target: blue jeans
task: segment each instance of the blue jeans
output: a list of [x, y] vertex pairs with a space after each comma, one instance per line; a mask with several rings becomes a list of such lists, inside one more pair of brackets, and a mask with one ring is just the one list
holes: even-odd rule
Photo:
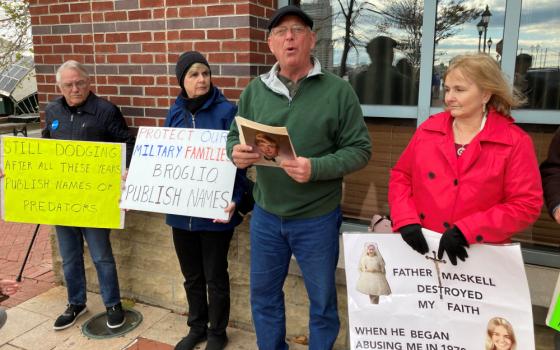
[[106, 307], [114, 306], [120, 302], [120, 293], [116, 268], [109, 237], [110, 229], [94, 228], [87, 228], [63, 226], [56, 226], [57, 237], [59, 249], [63, 262], [63, 268], [68, 294], [68, 303], [76, 305], [85, 305], [87, 300], [86, 293], [86, 282], [83, 256], [84, 252], [83, 242], [85, 237], [90, 253], [91, 257], [97, 272], [101, 295], [104, 303]]
[[260, 350], [283, 350], [289, 348], [286, 343], [285, 310], [283, 287], [288, 271], [291, 255], [294, 255], [302, 271], [304, 282], [310, 302], [309, 350], [331, 350], [338, 334], [340, 325], [338, 316], [335, 280], [335, 273], [339, 252], [339, 231], [342, 219], [340, 207], [323, 216], [307, 219], [286, 219], [270, 213], [255, 204], [250, 225], [251, 259], [250, 283], [252, 312], [257, 338], [257, 345]]

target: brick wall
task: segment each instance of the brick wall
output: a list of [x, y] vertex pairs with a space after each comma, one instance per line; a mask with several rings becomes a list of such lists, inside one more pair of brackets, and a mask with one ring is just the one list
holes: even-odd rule
[[201, 51], [211, 63], [214, 84], [221, 88], [229, 99], [236, 100], [251, 78], [267, 70], [274, 61], [266, 43], [266, 26], [267, 20], [276, 6], [276, 0], [241, 1], [237, 0], [126, 0], [104, 1], [29, 0], [40, 106], [42, 111], [50, 100], [59, 95], [55, 85], [55, 73], [58, 66], [70, 58], [86, 64], [93, 78], [92, 89], [96, 93], [119, 105], [130, 127], [162, 125], [168, 108], [179, 91], [174, 71], [176, 61], [180, 53], [189, 50]]

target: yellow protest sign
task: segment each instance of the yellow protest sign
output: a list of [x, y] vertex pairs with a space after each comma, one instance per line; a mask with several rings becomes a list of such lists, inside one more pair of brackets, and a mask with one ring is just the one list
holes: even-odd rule
[[3, 136], [1, 145], [2, 169], [5, 175], [2, 179], [3, 198], [2, 207], [2, 218], [6, 221], [71, 226], [107, 228], [123, 228], [124, 216], [119, 208], [119, 201], [121, 189], [121, 178], [124, 167], [124, 149], [123, 144], [95, 142], [26, 138]]

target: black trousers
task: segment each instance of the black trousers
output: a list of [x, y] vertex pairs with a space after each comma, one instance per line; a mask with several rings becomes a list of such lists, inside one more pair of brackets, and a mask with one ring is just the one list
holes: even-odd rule
[[193, 332], [206, 332], [210, 335], [219, 336], [225, 334], [229, 319], [230, 307], [230, 290], [227, 258], [229, 247], [233, 234], [233, 230], [215, 232], [209, 231], [188, 231], [176, 228], [172, 228], [174, 244], [179, 263], [185, 280], [184, 284], [189, 308], [187, 324]]

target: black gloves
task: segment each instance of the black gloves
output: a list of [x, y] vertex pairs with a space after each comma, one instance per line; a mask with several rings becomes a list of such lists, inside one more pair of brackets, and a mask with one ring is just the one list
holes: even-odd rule
[[464, 262], [468, 255], [465, 247], [470, 247], [464, 236], [458, 227], [453, 227], [446, 230], [443, 234], [440, 240], [438, 251], [438, 259], [442, 259], [445, 250], [448, 256], [450, 261], [453, 265], [457, 265], [457, 258]]
[[421, 229], [421, 225], [417, 224], [411, 224], [401, 227], [399, 230], [404, 241], [411, 247], [416, 251], [421, 254], [426, 254], [429, 250], [428, 245], [424, 236]]
[[[464, 236], [458, 227], [452, 227], [444, 232], [440, 240], [438, 251], [438, 259], [442, 259], [445, 251], [452, 265], [457, 265], [457, 258], [464, 262], [468, 255], [465, 247], [470, 247]], [[411, 224], [401, 227], [399, 230], [404, 241], [417, 252], [421, 254], [426, 254], [429, 250], [427, 242], [421, 230], [421, 225], [417, 224]]]

